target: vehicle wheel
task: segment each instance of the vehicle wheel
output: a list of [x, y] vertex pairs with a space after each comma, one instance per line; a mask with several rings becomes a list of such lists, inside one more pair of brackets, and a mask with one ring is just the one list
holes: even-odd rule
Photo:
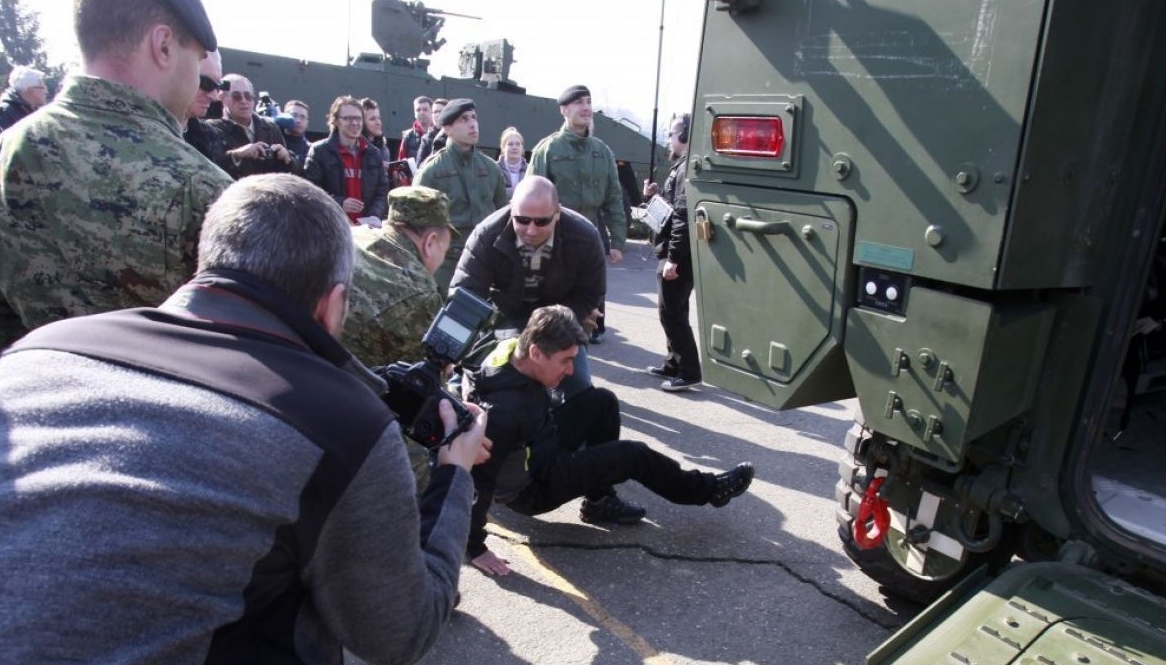
[[[882, 586], [887, 593], [923, 605], [928, 605], [962, 579], [963, 575], [956, 575], [940, 580], [926, 580], [913, 575], [899, 565], [890, 555], [884, 545], [867, 551], [858, 547], [849, 528], [840, 526], [838, 532], [846, 555], [869, 577]], [[971, 571], [974, 567], [966, 569], [965, 573]]]
[[[865, 475], [863, 458], [869, 433], [857, 422], [847, 434], [845, 443], [846, 453], [839, 467], [840, 477], [836, 487], [838, 533], [845, 553], [867, 576], [881, 585], [886, 593], [920, 604], [929, 604], [983, 564], [995, 570], [1007, 563], [1015, 550], [1014, 525], [1004, 523], [998, 543], [990, 550], [979, 553], [963, 550], [957, 559], [935, 552], [925, 556], [918, 575], [912, 572], [898, 559], [910, 560], [902, 534], [892, 530], [883, 543], [872, 549], [861, 549], [855, 541], [852, 530], [862, 496], [856, 486], [865, 487], [865, 481], [858, 478]], [[908, 492], [908, 496], [898, 495], [898, 505], [913, 505], [919, 500], [914, 491], [899, 486], [899, 492]], [[987, 519], [982, 521], [972, 537], [980, 537], [987, 528]], [[903, 547], [902, 555], [897, 558], [888, 547]]]

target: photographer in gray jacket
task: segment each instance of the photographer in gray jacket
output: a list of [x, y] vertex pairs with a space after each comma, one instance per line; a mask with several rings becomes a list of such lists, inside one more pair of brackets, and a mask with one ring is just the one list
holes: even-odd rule
[[[341, 663], [343, 648], [371, 663], [414, 663], [433, 644], [454, 606], [473, 492], [469, 468], [485, 458], [485, 415], [478, 409], [473, 427], [440, 449], [430, 484], [418, 501], [396, 417], [379, 398], [386, 386], [339, 344], [353, 268], [353, 241], [344, 213], [324, 192], [287, 173], [250, 177], [231, 186], [208, 211], [200, 240], [198, 274], [162, 305], [62, 320], [35, 330], [0, 355], [0, 571], [0, 641], [6, 661], [28, 663]], [[440, 413], [448, 432], [456, 422], [448, 402]]]

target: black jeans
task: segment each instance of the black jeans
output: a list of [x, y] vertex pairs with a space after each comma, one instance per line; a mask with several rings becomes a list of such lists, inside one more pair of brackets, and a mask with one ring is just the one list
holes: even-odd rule
[[698, 381], [702, 378], [698, 348], [689, 321], [689, 299], [694, 287], [691, 260], [679, 262], [677, 270], [678, 276], [675, 280], [663, 280], [664, 260], [660, 260], [656, 271], [659, 320], [666, 336], [668, 356], [663, 365], [663, 369], [676, 372], [680, 378]]
[[653, 450], [644, 442], [614, 439], [619, 430], [618, 402], [612, 392], [601, 388], [594, 388], [566, 402], [555, 411], [560, 434], [560, 450], [531, 472], [531, 482], [508, 507], [522, 514], [535, 515], [551, 511], [580, 496], [595, 500], [613, 493], [612, 485], [634, 479], [656, 494], [676, 504], [699, 505], [707, 502], [715, 487], [715, 474], [693, 470], [686, 471], [674, 460]]

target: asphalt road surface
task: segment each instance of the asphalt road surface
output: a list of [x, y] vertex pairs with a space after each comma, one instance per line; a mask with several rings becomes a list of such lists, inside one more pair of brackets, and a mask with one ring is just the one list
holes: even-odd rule
[[426, 665], [731, 664], [861, 664], [865, 655], [918, 612], [920, 607], [889, 599], [842, 554], [836, 534], [833, 492], [844, 433], [849, 428], [852, 404], [848, 401], [779, 413], [708, 386], [683, 394], [665, 394], [642, 368], [661, 361], [664, 343], [655, 308], [655, 261], [644, 243], [630, 242], [622, 264], [609, 267], [606, 342], [590, 349], [595, 384], [612, 389], [622, 401], [623, 438], [640, 439], [685, 465], [722, 472], [741, 461], [753, 461], [757, 473], [750, 491], [721, 509], [672, 505], [632, 481], [620, 487], [620, 496], [646, 507], [649, 514], [642, 525], [600, 528], [578, 521], [579, 500], [538, 518], [525, 518], [497, 505], [492, 509], [488, 546], [511, 563], [512, 573], [504, 578], [489, 577], [467, 564], [460, 579], [461, 603], [435, 647], [422, 662]]

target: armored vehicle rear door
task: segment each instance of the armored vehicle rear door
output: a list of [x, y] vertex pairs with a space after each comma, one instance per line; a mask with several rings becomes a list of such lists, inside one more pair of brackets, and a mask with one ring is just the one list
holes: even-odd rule
[[[693, 228], [694, 270], [699, 281], [698, 308], [705, 380], [776, 408], [790, 408], [852, 396], [853, 392], [841, 345], [846, 307], [843, 296], [850, 271], [848, 265], [853, 222], [853, 212], [846, 200], [768, 188], [746, 187], [707, 182], [700, 173], [687, 184]], [[707, 134], [693, 141], [708, 144]]]
[[[1044, 7], [1033, 3], [793, 2], [770, 0], [718, 0], [708, 3], [690, 140], [688, 196], [699, 294], [698, 309], [706, 381], [781, 409], [851, 396], [857, 391], [864, 412], [903, 422], [900, 437], [955, 465], [965, 440], [996, 425], [1026, 403], [1031, 382], [1023, 382], [1004, 408], [973, 414], [965, 403], [996, 354], [993, 348], [959, 359], [938, 324], [932, 336], [895, 343], [901, 321], [927, 313], [940, 321], [959, 315], [968, 300], [947, 294], [1077, 285], [1089, 265], [1072, 259], [1082, 234], [1065, 233], [1077, 219], [1047, 213], [1066, 204], [1060, 191], [1042, 193], [1040, 223], [1009, 224], [1011, 206], [1028, 207], [1012, 199], [1024, 127]], [[1023, 353], [1039, 359], [1049, 315], [1028, 311]], [[991, 306], [976, 313], [990, 330], [994, 321], [1026, 318]], [[915, 310], [909, 311], [920, 287], [933, 289]], [[1051, 142], [1040, 149], [1063, 151], [1069, 147]], [[1068, 242], [1048, 244], [1052, 234]]]

